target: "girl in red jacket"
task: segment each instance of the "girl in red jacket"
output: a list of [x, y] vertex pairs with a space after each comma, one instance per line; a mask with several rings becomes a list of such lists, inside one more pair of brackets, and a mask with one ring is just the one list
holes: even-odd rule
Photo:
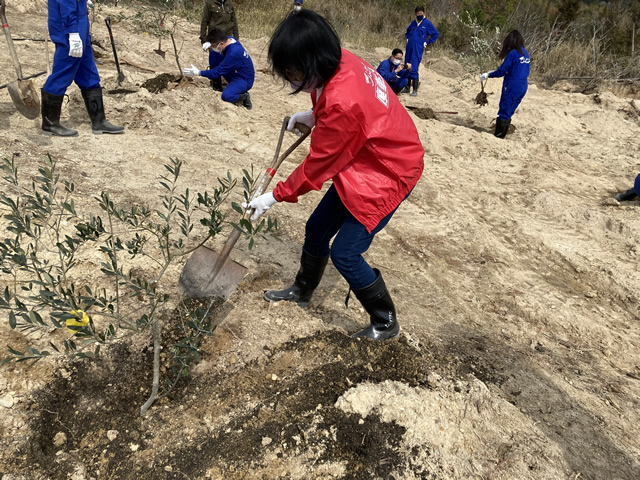
[[274, 74], [290, 84], [295, 94], [302, 91], [310, 93], [313, 107], [310, 111], [293, 114], [289, 126], [291, 131], [297, 121], [313, 128], [309, 154], [284, 182], [279, 182], [273, 191], [260, 196], [250, 202], [249, 206], [256, 209], [252, 219], [256, 219], [277, 202], [297, 203], [299, 196], [313, 190], [320, 190], [325, 181], [334, 181], [307, 222], [300, 268], [291, 287], [282, 290], [265, 292], [265, 299], [269, 301], [289, 300], [305, 308], [309, 304], [313, 292], [319, 284], [329, 259], [343, 276], [370, 316], [370, 326], [352, 335], [380, 340], [398, 336], [399, 328], [393, 303], [380, 272], [367, 264], [362, 255], [368, 249], [377, 233], [384, 228], [402, 201], [409, 195], [422, 173], [424, 151], [412, 120], [387, 83], [368, 63], [341, 47], [339, 38], [324, 18], [309, 10], [302, 10], [281, 22], [271, 39], [268, 53]]

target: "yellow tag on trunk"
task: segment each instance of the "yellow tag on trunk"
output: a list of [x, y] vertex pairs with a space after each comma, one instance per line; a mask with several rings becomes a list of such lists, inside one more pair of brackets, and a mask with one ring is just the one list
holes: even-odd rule
[[89, 318], [85, 311], [79, 311], [73, 311], [69, 312], [77, 318], [66, 319], [66, 324], [67, 328], [70, 333], [75, 334], [79, 332], [68, 327], [82, 327], [86, 326], [89, 322]]

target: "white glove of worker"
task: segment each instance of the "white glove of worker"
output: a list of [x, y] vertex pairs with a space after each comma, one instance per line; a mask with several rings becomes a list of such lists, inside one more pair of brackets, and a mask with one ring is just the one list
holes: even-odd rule
[[480, 74], [479, 79], [480, 77], [480, 82], [482, 82], [487, 81], [487, 80], [489, 77], [489, 72], [484, 73]]
[[424, 48], [428, 47], [427, 46], [427, 42], [424, 42], [423, 47]]
[[69, 56], [74, 57], [82, 57], [83, 53], [83, 43], [78, 33], [70, 33], [69, 36]]
[[291, 116], [287, 128], [287, 130], [291, 131], [301, 136], [301, 133], [298, 129], [294, 128], [295, 124], [298, 123], [304, 124], [310, 128], [313, 128], [315, 122], [313, 114], [313, 109], [310, 110], [296, 113]]
[[207, 50], [211, 47], [211, 43], [207, 41], [203, 43], [202, 46], [203, 51], [209, 51]]
[[261, 195], [255, 198], [248, 203], [244, 202], [241, 204], [243, 208], [251, 208], [255, 209], [255, 210], [251, 217], [251, 221], [256, 221], [259, 217], [271, 208], [277, 201], [274, 196], [272, 191]]
[[189, 76], [199, 76], [200, 74], [200, 70], [192, 64], [190, 68], [185, 68], [183, 69], [184, 75]]
[[93, 4], [92, 0], [87, 0], [87, 7], [89, 8], [93, 8]]

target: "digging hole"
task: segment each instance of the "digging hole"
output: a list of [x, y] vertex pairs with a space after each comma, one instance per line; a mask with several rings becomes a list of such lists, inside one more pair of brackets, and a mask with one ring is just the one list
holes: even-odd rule
[[135, 90], [121, 88], [116, 88], [118, 89], [108, 90], [107, 93], [110, 94], [114, 95], [117, 94], [129, 94], [138, 92]]
[[142, 87], [147, 89], [150, 93], [159, 93], [166, 90], [180, 87], [180, 86], [186, 82], [182, 76], [167, 73], [163, 73], [153, 78], [146, 81], [142, 85]]
[[407, 106], [407, 109], [411, 110], [417, 117], [424, 120], [431, 119], [436, 119], [435, 111], [429, 107], [419, 107]]

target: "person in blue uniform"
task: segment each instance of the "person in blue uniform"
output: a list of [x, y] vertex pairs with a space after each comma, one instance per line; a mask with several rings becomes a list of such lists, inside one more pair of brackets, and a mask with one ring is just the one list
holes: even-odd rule
[[[220, 29], [228, 36], [233, 36], [236, 40], [240, 39], [236, 11], [233, 0], [205, 0], [201, 19], [200, 40], [204, 51], [209, 53], [209, 69], [214, 69], [222, 62], [223, 56], [211, 49], [211, 43], [207, 40], [207, 36], [210, 31], [216, 28]], [[210, 78], [210, 85], [214, 91], [223, 91], [222, 82], [222, 78]]]
[[408, 91], [409, 87], [413, 87], [410, 96], [416, 96], [420, 85], [419, 76], [419, 67], [426, 46], [436, 41], [439, 37], [439, 33], [432, 23], [425, 17], [425, 8], [419, 5], [415, 10], [416, 19], [410, 24], [406, 31], [405, 36], [407, 39], [405, 63], [413, 65], [412, 70], [409, 75], [409, 84], [406, 91]]
[[102, 90], [99, 75], [94, 61], [89, 32], [89, 21], [86, 0], [48, 0], [48, 26], [50, 37], [55, 45], [55, 50], [52, 71], [41, 90], [42, 131], [48, 135], [68, 137], [78, 135], [77, 131], [60, 125], [60, 115], [64, 96], [68, 87], [75, 82], [80, 89], [92, 124], [93, 134], [112, 133], [124, 133], [124, 127], [111, 124], [105, 119]]
[[638, 192], [640, 192], [640, 173], [635, 179], [634, 186], [624, 192], [617, 194], [615, 198], [619, 201], [629, 201], [636, 200], [638, 196]]
[[241, 104], [250, 111], [252, 107], [249, 91], [253, 85], [255, 77], [254, 65], [247, 51], [234, 37], [227, 37], [221, 29], [212, 29], [207, 36], [207, 40], [211, 45], [211, 49], [222, 55], [223, 61], [215, 68], [201, 71], [193, 65], [189, 68], [184, 68], [184, 74], [188, 76], [202, 76], [210, 79], [224, 77], [228, 84], [222, 93], [221, 99], [226, 102]]
[[396, 94], [400, 93], [401, 90], [408, 85], [408, 80], [411, 70], [411, 64], [403, 64], [402, 61], [403, 53], [401, 49], [397, 48], [392, 51], [392, 52], [390, 57], [379, 64], [377, 68], [378, 73], [382, 76]]
[[528, 86], [528, 78], [530, 71], [530, 57], [524, 46], [524, 39], [518, 30], [512, 30], [504, 39], [502, 48], [499, 58], [504, 60], [497, 70], [481, 74], [479, 81], [483, 82], [490, 78], [504, 77], [495, 131], [494, 135], [499, 138], [505, 138], [513, 115], [527, 92]]

